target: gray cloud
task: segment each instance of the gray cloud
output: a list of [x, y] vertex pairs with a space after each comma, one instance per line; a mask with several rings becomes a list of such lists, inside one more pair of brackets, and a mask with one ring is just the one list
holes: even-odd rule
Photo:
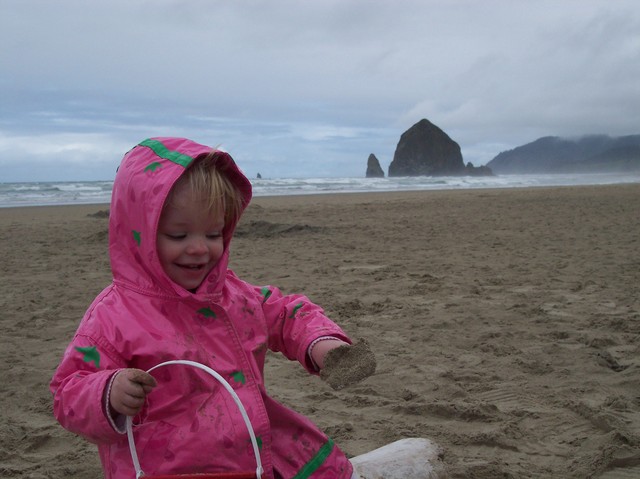
[[368, 154], [374, 152], [385, 166], [390, 162], [400, 134], [424, 116], [439, 126], [461, 145], [466, 162], [485, 163], [499, 152], [548, 134], [571, 135], [598, 133], [617, 135], [638, 133], [637, 113], [640, 109], [640, 13], [635, 0], [538, 1], [404, 0], [335, 0], [319, 2], [249, 0], [236, 2], [195, 0], [111, 0], [105, 3], [76, 0], [0, 0], [0, 90], [3, 99], [0, 109], [0, 181], [50, 179], [110, 179], [122, 153], [147, 136], [181, 135], [226, 148], [251, 177], [259, 170], [265, 176], [363, 175]]

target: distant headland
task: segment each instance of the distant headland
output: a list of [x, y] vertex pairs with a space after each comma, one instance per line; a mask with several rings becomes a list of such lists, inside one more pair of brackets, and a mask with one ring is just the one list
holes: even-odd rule
[[576, 139], [571, 139], [552, 136], [540, 138], [535, 141], [499, 154], [487, 164], [496, 174], [559, 173], [573, 173], [634, 172], [640, 171], [640, 135], [633, 135], [617, 137], [612, 137], [605, 135], [589, 135]]

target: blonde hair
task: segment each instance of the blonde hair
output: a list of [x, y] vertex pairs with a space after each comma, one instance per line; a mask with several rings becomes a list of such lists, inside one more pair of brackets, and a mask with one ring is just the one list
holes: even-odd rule
[[177, 186], [182, 185], [188, 186], [189, 190], [195, 199], [203, 201], [209, 211], [223, 211], [225, 226], [237, 221], [243, 210], [243, 198], [241, 192], [232, 182], [227, 173], [227, 163], [219, 160], [222, 152], [215, 150], [207, 154], [197, 157], [189, 166], [185, 172], [175, 183], [167, 201], [170, 204]]

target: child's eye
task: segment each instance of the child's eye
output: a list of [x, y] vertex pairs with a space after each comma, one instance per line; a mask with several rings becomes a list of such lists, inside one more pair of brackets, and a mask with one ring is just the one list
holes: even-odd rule
[[207, 233], [207, 238], [211, 239], [215, 239], [223, 237], [221, 236], [223, 235], [219, 232], [213, 232], [208, 234]]
[[175, 234], [171, 234], [167, 233], [166, 235], [169, 239], [176, 240], [180, 240], [186, 238], [186, 234], [179, 233]]

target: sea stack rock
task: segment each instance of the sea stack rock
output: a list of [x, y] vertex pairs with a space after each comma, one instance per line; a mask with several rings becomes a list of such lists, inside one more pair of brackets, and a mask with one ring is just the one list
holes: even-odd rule
[[384, 172], [380, 165], [380, 164], [376, 156], [373, 153], [369, 155], [367, 163], [366, 176], [368, 178], [384, 178]]
[[389, 177], [396, 176], [441, 176], [470, 174], [465, 169], [460, 146], [438, 127], [426, 119], [422, 119], [402, 134], [396, 149], [393, 160], [389, 167]]
[[468, 162], [464, 170], [464, 175], [471, 176], [494, 176], [492, 171], [490, 167], [483, 165], [476, 167], [470, 162]]

